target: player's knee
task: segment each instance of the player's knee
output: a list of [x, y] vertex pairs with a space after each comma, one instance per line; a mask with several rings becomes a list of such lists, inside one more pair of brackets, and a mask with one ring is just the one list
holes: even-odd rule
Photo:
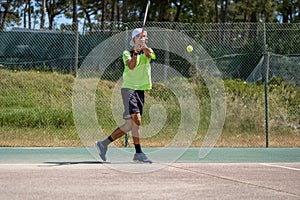
[[131, 130], [132, 128], [133, 123], [132, 122], [131, 120], [126, 120], [126, 122], [122, 127], [121, 125], [121, 129], [125, 132], [127, 132]]
[[141, 117], [140, 113], [134, 113], [136, 114], [132, 114], [131, 117], [134, 123], [139, 126], [142, 124]]

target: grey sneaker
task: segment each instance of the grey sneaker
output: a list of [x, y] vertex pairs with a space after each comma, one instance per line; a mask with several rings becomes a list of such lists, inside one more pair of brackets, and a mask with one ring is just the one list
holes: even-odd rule
[[106, 155], [107, 149], [107, 145], [102, 144], [102, 141], [97, 141], [96, 144], [97, 150], [98, 148], [99, 155], [103, 161], [106, 161]]
[[152, 161], [148, 159], [146, 155], [143, 153], [135, 153], [134, 156], [133, 161], [146, 163], [150, 163], [151, 165]]

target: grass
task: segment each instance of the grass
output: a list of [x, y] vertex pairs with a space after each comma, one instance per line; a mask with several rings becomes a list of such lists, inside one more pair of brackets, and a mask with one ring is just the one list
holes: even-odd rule
[[[74, 78], [70, 75], [32, 71], [15, 71], [0, 69], [0, 86], [1, 90], [0, 103], [0, 146], [81, 146], [82, 144], [75, 127], [72, 110], [72, 97]], [[265, 133], [264, 89], [262, 84], [247, 84], [239, 80], [224, 80], [226, 95], [227, 110], [225, 123], [222, 134], [217, 141], [216, 146], [237, 146], [241, 147], [265, 145]], [[270, 83], [269, 90], [270, 138], [270, 146], [289, 146], [296, 147], [300, 146], [299, 108], [300, 92], [299, 88], [284, 82], [279, 79], [272, 79]], [[151, 129], [143, 132], [145, 135], [152, 134], [149, 138], [142, 138], [143, 146], [163, 146], [172, 141], [177, 133], [180, 122], [181, 112], [178, 100], [172, 91], [163, 85], [155, 85], [151, 91], [146, 92], [146, 102], [143, 122], [145, 126], [164, 122], [160, 131], [156, 134], [151, 133]], [[118, 124], [115, 120], [112, 111], [112, 93], [115, 86], [114, 82], [102, 80], [97, 86], [96, 97], [96, 111], [99, 124], [107, 134], [114, 130]], [[199, 100], [201, 118], [197, 134], [193, 140], [191, 146], [201, 146], [207, 132], [211, 116], [209, 92], [203, 81], [195, 82], [189, 80], [189, 85], [195, 92]], [[125, 143], [123, 138], [115, 144], [119, 147]], [[122, 114], [122, 105], [118, 105], [118, 113]], [[188, 130], [185, 136], [189, 137]], [[151, 108], [152, 104], [157, 106]], [[155, 119], [151, 118], [155, 114]]]
[[74, 127], [62, 128], [46, 127], [48, 128], [27, 128], [29, 127], [24, 128], [6, 127], [1, 127], [0, 132], [1, 146], [6, 147], [16, 147], [20, 146], [31, 147], [41, 147], [41, 146], [45, 147], [66, 146], [81, 146], [82, 144], [78, 135]]

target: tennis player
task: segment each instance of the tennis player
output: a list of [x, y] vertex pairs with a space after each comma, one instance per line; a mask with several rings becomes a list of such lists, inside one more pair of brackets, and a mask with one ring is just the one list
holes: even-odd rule
[[143, 32], [141, 28], [133, 30], [130, 45], [134, 47], [134, 51], [129, 51], [125, 50], [123, 53], [123, 61], [125, 65], [123, 75], [123, 83], [121, 87], [121, 92], [124, 108], [123, 119], [124, 117], [125, 122], [122, 126], [118, 127], [108, 138], [102, 141], [97, 141], [96, 146], [99, 152], [99, 155], [103, 161], [106, 161], [106, 154], [108, 146], [110, 143], [121, 137], [129, 131], [131, 131], [135, 148], [136, 153], [134, 155], [133, 160], [137, 162], [152, 163], [143, 152], [141, 147], [140, 140], [140, 127], [142, 123], [142, 118], [144, 103], [144, 90], [150, 90], [152, 86], [151, 77], [151, 70], [150, 61], [156, 58], [156, 56], [152, 49], [147, 46], [145, 41], [148, 39], [147, 32]]

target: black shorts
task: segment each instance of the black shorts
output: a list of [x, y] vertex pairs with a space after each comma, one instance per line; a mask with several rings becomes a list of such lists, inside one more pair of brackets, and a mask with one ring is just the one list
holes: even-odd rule
[[131, 119], [131, 114], [138, 113], [140, 113], [142, 116], [144, 104], [144, 91], [142, 90], [136, 90], [125, 88], [121, 88], [121, 91], [124, 108], [123, 118], [126, 120]]

